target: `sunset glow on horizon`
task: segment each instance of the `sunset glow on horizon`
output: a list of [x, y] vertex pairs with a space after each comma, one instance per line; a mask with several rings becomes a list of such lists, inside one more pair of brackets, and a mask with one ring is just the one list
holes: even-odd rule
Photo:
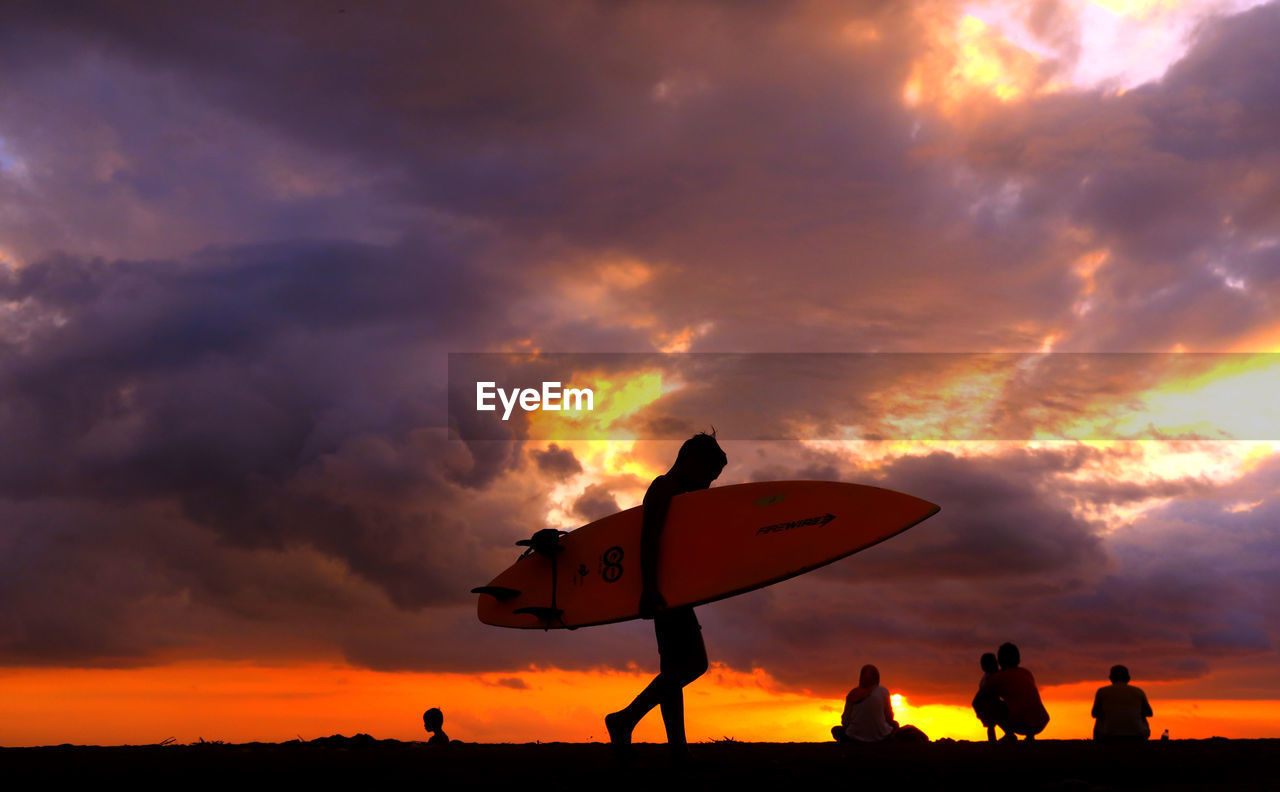
[[[340, 734], [371, 733], [380, 739], [425, 740], [420, 713], [431, 705], [442, 709], [450, 737], [468, 742], [606, 742], [599, 702], [622, 702], [651, 677], [639, 670], [576, 672], [530, 668], [483, 675], [372, 671], [341, 664], [270, 665], [184, 662], [151, 669], [8, 669], [0, 674], [0, 743], [9, 746], [58, 744], [154, 744], [172, 737], [177, 741], [279, 742]], [[730, 739], [746, 742], [825, 742], [840, 719], [843, 700], [781, 690], [764, 670], [741, 674], [719, 665], [687, 690], [689, 740], [700, 742]], [[1152, 720], [1153, 736], [1167, 728], [1175, 739], [1240, 738], [1275, 733], [1280, 727], [1280, 701], [1186, 700], [1160, 698], [1160, 683], [1144, 684], [1157, 714]], [[967, 705], [930, 703], [909, 693], [894, 693], [894, 713], [899, 722], [918, 726], [934, 738], [981, 741], [987, 736]], [[1044, 739], [1090, 739], [1093, 722], [1089, 714], [1094, 686], [1084, 684], [1043, 690], [1052, 719]], [[663, 742], [660, 718], [645, 720], [635, 734], [638, 742]]]

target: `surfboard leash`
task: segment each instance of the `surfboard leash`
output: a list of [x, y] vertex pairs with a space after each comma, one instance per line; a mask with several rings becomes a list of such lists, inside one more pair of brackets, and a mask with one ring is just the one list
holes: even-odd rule
[[560, 544], [560, 537], [567, 532], [549, 528], [537, 531], [530, 539], [518, 541], [516, 544], [527, 548], [520, 557], [522, 559], [533, 553], [548, 557], [551, 562], [551, 606], [532, 606], [515, 609], [514, 613], [533, 615], [545, 624], [544, 631], [549, 631], [554, 621], [558, 621], [560, 625], [566, 629], [576, 629], [566, 624], [563, 619], [563, 609], [557, 608], [558, 569], [557, 555], [565, 549]]

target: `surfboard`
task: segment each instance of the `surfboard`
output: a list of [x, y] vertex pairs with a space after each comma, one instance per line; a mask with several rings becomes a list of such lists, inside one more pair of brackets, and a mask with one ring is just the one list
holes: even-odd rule
[[[817, 481], [778, 481], [724, 486], [678, 495], [673, 499], [659, 541], [658, 586], [669, 607], [704, 604], [761, 588], [824, 566], [897, 535], [940, 511], [939, 505], [888, 489], [848, 483]], [[557, 532], [539, 532], [528, 552], [489, 583], [472, 591], [479, 594], [478, 615], [481, 622], [496, 626], [530, 629], [576, 628], [636, 619], [642, 587], [640, 560], [642, 506], [605, 517], [557, 538]]]

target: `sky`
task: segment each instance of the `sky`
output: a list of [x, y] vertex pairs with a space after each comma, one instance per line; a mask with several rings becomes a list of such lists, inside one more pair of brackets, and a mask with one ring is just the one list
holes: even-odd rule
[[[862, 664], [876, 663], [902, 717], [937, 737], [982, 738], [969, 709], [983, 653], [1014, 640], [1053, 717], [1045, 737], [1088, 737], [1091, 696], [1114, 663], [1126, 663], [1172, 737], [1280, 737], [1280, 453], [1273, 394], [1280, 364], [1280, 3], [1139, 0], [1003, 2], [338, 2], [323, 3], [7, 3], [0, 44], [0, 745], [278, 740], [357, 732], [419, 740], [423, 709], [441, 706], [452, 737], [499, 742], [602, 739], [602, 715], [623, 706], [657, 668], [651, 625], [638, 621], [570, 632], [500, 630], [478, 623], [471, 590], [515, 560], [514, 542], [545, 526], [568, 529], [639, 502], [649, 481], [671, 464], [681, 433], [717, 425], [730, 463], [718, 484], [792, 478], [850, 481], [898, 489], [942, 505], [942, 513], [893, 540], [806, 576], [699, 609], [713, 670], [687, 690], [691, 739], [823, 740]], [[525, 364], [547, 353], [584, 353], [567, 374], [608, 394], [612, 407], [571, 428], [523, 417], [482, 438], [450, 403], [450, 354], [492, 352]], [[656, 713], [636, 736], [661, 740]], [[840, 365], [806, 369], [815, 352]]]

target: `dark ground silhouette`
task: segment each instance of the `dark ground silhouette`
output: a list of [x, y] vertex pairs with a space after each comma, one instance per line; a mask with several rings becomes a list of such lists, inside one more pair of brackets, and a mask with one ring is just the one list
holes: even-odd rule
[[607, 743], [479, 744], [437, 746], [359, 736], [355, 738], [332, 737], [308, 742], [105, 747], [0, 748], [0, 778], [11, 781], [37, 777], [43, 786], [60, 779], [144, 778], [151, 782], [241, 781], [338, 785], [408, 783], [485, 789], [526, 783], [532, 778], [546, 778], [593, 790], [640, 787], [676, 775], [696, 776], [694, 783], [712, 788], [730, 785], [732, 789], [926, 789], [1131, 790], [1280, 789], [1274, 778], [1274, 757], [1280, 753], [1280, 740], [1184, 740], [1117, 746], [1089, 741], [1043, 740], [1029, 743], [943, 742], [915, 745], [842, 746], [835, 743], [755, 743], [721, 742], [697, 745], [700, 764], [692, 770], [672, 771], [665, 744], [640, 744], [628, 769], [619, 768]]

